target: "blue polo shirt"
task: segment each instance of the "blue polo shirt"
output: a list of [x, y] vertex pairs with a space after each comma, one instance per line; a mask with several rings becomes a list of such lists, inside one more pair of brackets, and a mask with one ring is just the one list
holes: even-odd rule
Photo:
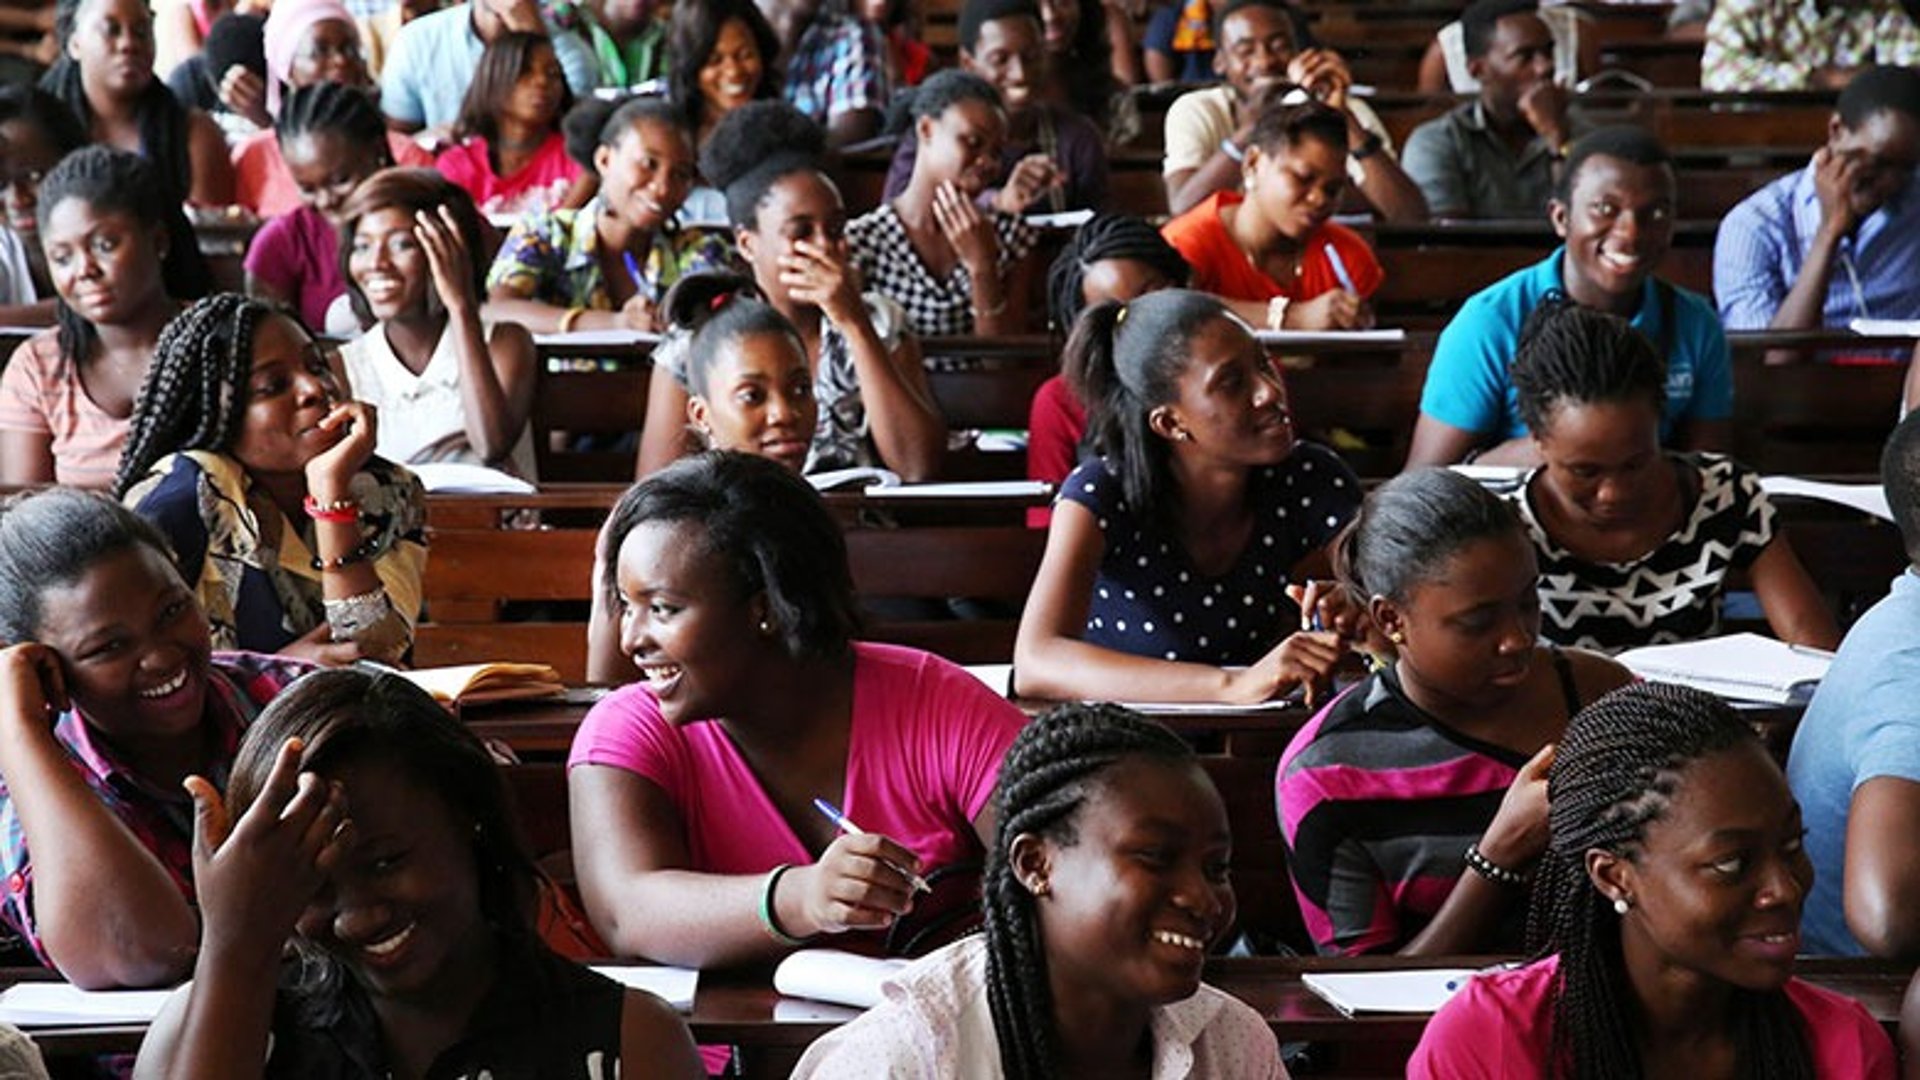
[[[387, 116], [404, 123], [436, 127], [454, 123], [485, 47], [472, 25], [471, 3], [462, 3], [417, 17], [402, 28], [383, 67], [381, 106]], [[554, 50], [574, 96], [581, 97], [593, 92], [598, 80], [597, 61], [576, 33], [548, 28]]]
[[[1483, 435], [1518, 438], [1528, 434], [1517, 409], [1517, 396], [1508, 372], [1526, 316], [1551, 292], [1565, 290], [1561, 271], [1564, 245], [1544, 260], [1507, 276], [1469, 298], [1439, 336], [1422, 394], [1421, 413], [1454, 427]], [[1662, 439], [1669, 440], [1677, 423], [1694, 420], [1721, 420], [1731, 417], [1733, 388], [1729, 348], [1718, 317], [1706, 297], [1674, 286], [1674, 331], [1671, 338]], [[1658, 345], [1662, 340], [1661, 305], [1655, 280], [1650, 274], [1630, 324]]]
[[[1812, 164], [1779, 178], [1744, 199], [1723, 219], [1714, 244], [1713, 288], [1725, 326], [1734, 330], [1766, 329], [1801, 273], [1822, 218]], [[1853, 318], [1920, 319], [1920, 197], [1911, 178], [1898, 194], [1858, 224], [1851, 236], [1842, 241], [1822, 306], [1822, 326], [1845, 327]]]

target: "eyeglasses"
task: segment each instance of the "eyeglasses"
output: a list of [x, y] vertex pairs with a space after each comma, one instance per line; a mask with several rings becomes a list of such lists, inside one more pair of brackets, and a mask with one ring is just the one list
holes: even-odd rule
[[324, 42], [310, 38], [298, 52], [299, 58], [308, 62], [323, 63], [330, 60], [357, 61], [363, 59], [363, 52], [358, 40], [351, 40], [335, 42]]

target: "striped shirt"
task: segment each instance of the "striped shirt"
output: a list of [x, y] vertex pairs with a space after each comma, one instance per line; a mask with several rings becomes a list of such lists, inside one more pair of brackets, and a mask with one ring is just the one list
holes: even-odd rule
[[55, 469], [54, 480], [61, 485], [94, 489], [110, 488], [126, 438], [131, 417], [115, 417], [98, 406], [88, 395], [76, 367], [61, 358], [55, 331], [50, 329], [30, 337], [15, 350], [0, 376], [0, 430], [25, 432], [50, 437]]
[[[1392, 953], [1416, 936], [1439, 910], [1465, 870], [1463, 852], [1483, 834], [1528, 755], [1466, 736], [1431, 717], [1406, 697], [1390, 667], [1343, 692], [1297, 733], [1280, 760], [1276, 781], [1277, 811], [1304, 924], [1321, 954]], [[1550, 652], [1571, 714], [1580, 706], [1568, 660], [1557, 650]], [[1520, 929], [1518, 913], [1501, 938], [1517, 949]]]

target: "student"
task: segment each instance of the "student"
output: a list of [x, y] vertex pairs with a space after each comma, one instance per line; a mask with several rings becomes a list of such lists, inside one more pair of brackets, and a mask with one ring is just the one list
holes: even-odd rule
[[1171, 83], [1203, 84], [1217, 81], [1212, 8], [1208, 0], [1184, 0], [1151, 8], [1142, 34], [1141, 49], [1146, 82], [1155, 85]]
[[1344, 124], [1347, 177], [1385, 221], [1425, 221], [1428, 212], [1419, 190], [1395, 162], [1388, 132], [1369, 107], [1348, 93], [1352, 78], [1344, 59], [1334, 50], [1305, 46], [1304, 21], [1282, 0], [1228, 0], [1215, 8], [1215, 69], [1223, 84], [1187, 92], [1175, 100], [1166, 113], [1164, 175], [1170, 212], [1181, 215], [1217, 191], [1239, 189], [1253, 127], [1273, 99], [1287, 100], [1296, 87], [1336, 111]]
[[599, 181], [599, 193], [578, 210], [559, 208], [521, 218], [507, 235], [487, 276], [489, 318], [517, 321], [535, 333], [598, 329], [629, 329], [649, 332], [659, 330], [658, 304], [666, 289], [685, 274], [726, 268], [732, 255], [724, 236], [674, 228], [673, 221], [694, 180], [693, 148], [676, 109], [660, 99], [634, 96], [620, 101], [585, 99], [568, 115], [569, 148], [577, 160], [590, 161]]
[[1920, 279], [1908, 272], [1920, 259], [1920, 198], [1912, 197], [1914, 172], [1920, 168], [1920, 74], [1908, 68], [1876, 67], [1860, 72], [1839, 96], [1825, 142], [1806, 167], [1768, 184], [1736, 206], [1724, 219], [1714, 242], [1714, 290], [1722, 319], [1730, 330], [1799, 330], [1846, 326], [1854, 318], [1920, 319]]
[[429, 170], [391, 169], [376, 174], [357, 188], [340, 211], [348, 247], [336, 263], [348, 281], [347, 296], [364, 332], [338, 349], [350, 397], [375, 407], [381, 419], [375, 454], [399, 463], [454, 461], [496, 468], [530, 480], [535, 476], [535, 457], [528, 425], [539, 367], [531, 334], [509, 320], [486, 326], [480, 316], [483, 272], [475, 260], [484, 246], [484, 222], [465, 191]]
[[[44, 249], [39, 238], [37, 218], [38, 191], [44, 177], [67, 155], [89, 143], [86, 129], [60, 99], [34, 85], [0, 86], [0, 164], [4, 164], [4, 187], [0, 187], [0, 202], [4, 202], [6, 224], [24, 250], [30, 276], [31, 295], [49, 299], [55, 292], [45, 262]], [[54, 307], [48, 299], [40, 301], [43, 312], [20, 321], [33, 325], [52, 324]], [[18, 256], [8, 255], [9, 275], [18, 276]], [[29, 290], [13, 286], [16, 300]]]
[[69, 155], [42, 181], [38, 200], [39, 234], [59, 298], [56, 328], [38, 333], [20, 345], [0, 375], [0, 482], [15, 485], [57, 483], [99, 489], [111, 484], [155, 343], [179, 306], [168, 296], [161, 263], [170, 239], [165, 223], [173, 208], [148, 163], [132, 155], [95, 145]]
[[[1137, 217], [1102, 213], [1082, 225], [1062, 249], [1049, 270], [1047, 289], [1051, 331], [1065, 335], [1085, 307], [1111, 299], [1124, 303], [1160, 289], [1187, 287], [1190, 266], [1156, 229]], [[1031, 404], [1027, 464], [1029, 478], [1043, 480], [1058, 488], [1079, 462], [1087, 425], [1086, 409], [1062, 374], [1049, 377], [1036, 391]], [[1037, 508], [1028, 511], [1028, 525], [1044, 528], [1051, 519], [1051, 509]]]
[[1892, 517], [1899, 528], [1912, 566], [1892, 581], [1890, 592], [1853, 624], [1794, 733], [1787, 773], [1808, 825], [1807, 850], [1816, 872], [1802, 927], [1807, 951], [1814, 954], [1905, 957], [1920, 953], [1920, 930], [1910, 900], [1920, 894], [1920, 864], [1913, 859], [1911, 823], [1920, 812], [1920, 717], [1912, 705], [1920, 696], [1920, 561], [1920, 416], [1910, 412], [1890, 436], [1881, 460], [1881, 479]]
[[1067, 705], [1030, 723], [1008, 751], [994, 800], [995, 836], [986, 858], [986, 932], [943, 948], [888, 980], [879, 1005], [812, 1043], [793, 1075], [804, 1080], [855, 1080], [880, 1074], [1019, 1078], [1141, 1075], [1202, 1078], [1284, 1078], [1272, 1030], [1255, 1010], [1201, 981], [1206, 951], [1231, 923], [1236, 901], [1226, 873], [1231, 841], [1226, 807], [1187, 743], [1168, 729], [1115, 705]]
[[1727, 573], [1744, 569], [1776, 636], [1791, 643], [1832, 650], [1841, 637], [1830, 612], [1785, 535], [1776, 532], [1774, 509], [1755, 474], [1723, 454], [1663, 452], [1658, 436], [1666, 383], [1665, 367], [1649, 342], [1623, 319], [1551, 297], [1529, 315], [1511, 370], [1519, 410], [1541, 462], [1509, 497], [1524, 523], [1539, 562], [1543, 636], [1554, 642], [1611, 652], [1644, 645], [1699, 639], [1717, 634]]
[[153, 28], [151, 11], [143, 0], [58, 0], [57, 35], [63, 54], [41, 79], [40, 85], [67, 105], [87, 128], [93, 141], [150, 159], [158, 182], [172, 201], [217, 207], [231, 203], [233, 181], [226, 142], [217, 125], [203, 113], [183, 109], [153, 72]]
[[550, 40], [543, 34], [510, 32], [489, 43], [483, 52], [453, 132], [456, 143], [442, 150], [435, 160], [438, 170], [469, 193], [484, 215], [523, 215], [580, 203], [581, 166], [569, 156], [559, 120], [574, 103]]
[[1535, 0], [1475, 0], [1461, 17], [1467, 64], [1479, 86], [1476, 98], [1418, 126], [1407, 139], [1401, 164], [1421, 190], [1431, 214], [1437, 218], [1538, 219], [1551, 197], [1555, 168], [1573, 137], [1584, 130], [1568, 114], [1571, 91], [1555, 79], [1555, 40]]
[[1526, 317], [1546, 296], [1558, 292], [1582, 305], [1626, 318], [1652, 341], [1668, 367], [1661, 444], [1688, 450], [1724, 450], [1730, 442], [1733, 385], [1727, 341], [1709, 300], [1654, 276], [1672, 243], [1676, 182], [1666, 149], [1653, 136], [1639, 128], [1616, 125], [1583, 136], [1571, 148], [1549, 208], [1550, 221], [1565, 244], [1541, 262], [1515, 272], [1468, 298], [1438, 339], [1427, 375], [1408, 466], [1452, 464], [1472, 457], [1486, 464], [1537, 465], [1507, 372]]
[[630, 1073], [686, 1078], [703, 1076], [688, 1029], [666, 1003], [559, 957], [540, 941], [533, 916], [536, 875], [498, 769], [480, 741], [426, 693], [398, 675], [346, 670], [316, 673], [294, 685], [263, 714], [241, 745], [225, 799], [202, 775], [186, 780], [194, 801], [195, 864], [205, 928], [191, 983], [170, 997], [142, 1044], [136, 1077], [397, 1076], [614, 1076], [624, 1059]]
[[1548, 840], [1530, 932], [1542, 958], [1524, 967], [1476, 976], [1433, 1017], [1408, 1067], [1414, 1080], [1515, 1075], [1825, 1077], [1893, 1080], [1896, 1060], [1888, 1036], [1856, 1000], [1792, 979], [1801, 910], [1813, 873], [1802, 844], [1807, 831], [1781, 773], [1748, 723], [1713, 695], [1674, 685], [1646, 683], [1620, 689], [1583, 710], [1569, 726], [1550, 770]]
[[[270, 129], [234, 145], [232, 157], [235, 176], [235, 202], [264, 219], [277, 218], [309, 204], [310, 194], [330, 181], [344, 188], [344, 178], [335, 174], [337, 166], [322, 169], [329, 156], [308, 153], [296, 179], [282, 148], [280, 132], [289, 96], [300, 89], [331, 83], [358, 90], [377, 106], [377, 91], [362, 51], [363, 39], [351, 14], [338, 0], [284, 0], [275, 4], [266, 24], [267, 80], [263, 98]], [[390, 163], [408, 166], [431, 166], [434, 158], [411, 137], [390, 129], [375, 140], [356, 135], [355, 151], [372, 159], [377, 153], [376, 144], [384, 142]]]
[[673, 5], [655, 0], [590, 0], [575, 7], [576, 16], [599, 65], [598, 87], [619, 92], [636, 92], [644, 85], [666, 77], [670, 70], [667, 41]]
[[779, 71], [774, 62], [779, 52], [779, 39], [753, 0], [710, 0], [706, 2], [676, 4], [669, 34], [669, 54], [677, 58], [668, 73], [670, 96], [693, 130], [696, 148], [701, 148], [726, 114], [750, 101], [774, 99], [780, 96]]
[[[1031, 0], [971, 0], [961, 9], [959, 26], [961, 67], [989, 81], [1001, 95], [1008, 116], [1008, 133], [1001, 152], [1002, 176], [981, 195], [991, 205], [1010, 214], [1104, 208], [1107, 204], [1109, 170], [1104, 138], [1099, 128], [1083, 116], [1047, 99], [1047, 62], [1039, 7]], [[904, 190], [911, 177], [919, 146], [917, 138], [900, 139], [886, 176], [883, 196], [890, 199]]]
[[1495, 494], [1448, 470], [1417, 470], [1378, 487], [1339, 542], [1335, 563], [1349, 603], [1361, 608], [1384, 639], [1390, 663], [1338, 697], [1293, 737], [1276, 770], [1276, 800], [1288, 861], [1308, 933], [1322, 953], [1431, 955], [1502, 951], [1518, 946], [1527, 877], [1544, 841], [1546, 768], [1568, 720], [1583, 704], [1630, 680], [1627, 670], [1599, 656], [1540, 644], [1536, 564], [1516, 516]]
[[359, 328], [342, 300], [348, 287], [338, 257], [343, 210], [355, 188], [374, 173], [392, 165], [385, 126], [376, 103], [362, 90], [332, 82], [322, 82], [294, 90], [281, 104], [274, 135], [283, 145], [280, 155], [301, 196], [301, 205], [266, 222], [249, 243], [244, 262], [248, 294], [295, 311], [305, 326], [320, 333], [350, 334]]
[[1384, 279], [1384, 273], [1364, 238], [1332, 220], [1346, 185], [1344, 124], [1332, 109], [1313, 102], [1267, 108], [1252, 130], [1245, 153], [1245, 195], [1220, 189], [1163, 227], [1164, 235], [1193, 268], [1193, 287], [1220, 296], [1243, 320], [1266, 329], [1352, 329], [1371, 323], [1368, 301]]
[[858, 17], [881, 33], [887, 49], [888, 84], [895, 90], [918, 86], [931, 71], [933, 55], [927, 44], [917, 38], [919, 14], [907, 0], [863, 0], [853, 6]]
[[912, 105], [914, 137], [921, 143], [911, 180], [901, 194], [851, 222], [846, 230], [853, 261], [870, 288], [895, 300], [906, 310], [909, 330], [921, 336], [974, 334], [988, 336], [1018, 333], [1026, 329], [1029, 268], [1026, 257], [1035, 243], [1035, 232], [1019, 217], [997, 209], [981, 210], [973, 202], [996, 178], [1008, 120], [997, 91], [977, 75], [950, 69], [933, 75], [916, 91]]
[[374, 410], [363, 403], [343, 400], [324, 355], [297, 322], [260, 301], [219, 293], [197, 303], [169, 324], [158, 342], [114, 484], [114, 493], [161, 529], [213, 624], [215, 644], [344, 664], [364, 658], [392, 664], [408, 650], [419, 609], [425, 557], [424, 492], [411, 473], [371, 454], [377, 438]]
[[[1019, 711], [972, 676], [928, 653], [852, 640], [857, 615], [842, 532], [812, 489], [785, 467], [764, 458], [720, 451], [677, 463], [630, 489], [609, 518], [607, 575], [596, 584], [617, 598], [622, 647], [644, 678], [600, 701], [583, 721], [569, 760], [574, 852], [583, 897], [595, 927], [618, 954], [702, 967], [770, 960], [808, 941], [866, 952], [912, 953], [937, 943], [978, 904], [977, 869], [991, 831], [988, 804], [1001, 758], [1024, 721]], [[827, 799], [869, 833], [844, 835], [811, 803]], [[914, 896], [910, 873], [930, 881], [934, 893]]]
[[1050, 87], [1046, 97], [1091, 121], [1105, 133], [1109, 142], [1118, 145], [1131, 141], [1139, 127], [1138, 111], [1123, 90], [1141, 80], [1137, 50], [1132, 40], [1131, 20], [1110, 16], [1105, 0], [1039, 0]]
[[784, 72], [783, 99], [825, 129], [830, 145], [837, 148], [863, 142], [880, 133], [882, 117], [888, 106], [887, 46], [879, 29], [858, 19], [844, 3], [825, 0], [772, 0], [764, 9], [781, 46], [771, 63]]
[[1021, 620], [1015, 651], [1014, 686], [1020, 695], [1048, 698], [1254, 703], [1280, 696], [1296, 685], [1317, 692], [1345, 650], [1337, 632], [1296, 632], [1303, 618], [1286, 596], [1289, 581], [1326, 574], [1326, 546], [1360, 503], [1359, 480], [1331, 450], [1297, 441], [1281, 378], [1245, 324], [1210, 295], [1175, 289], [1087, 308], [1067, 344], [1064, 364], [1070, 383], [1087, 407], [1094, 451], [1061, 486], [1041, 566]]
[[223, 778], [244, 728], [281, 687], [309, 669], [294, 661], [248, 654], [212, 654], [207, 621], [160, 535], [148, 523], [100, 494], [55, 487], [0, 502], [0, 637], [13, 644], [0, 651], [0, 865], [11, 886], [0, 899], [0, 919], [32, 949], [37, 959], [83, 989], [166, 986], [188, 975], [198, 934], [194, 903], [189, 804], [178, 784], [189, 773]]
[[381, 103], [390, 127], [409, 134], [432, 128], [430, 133], [443, 135], [457, 122], [466, 93], [485, 47], [510, 32], [547, 34], [573, 94], [583, 98], [595, 88], [597, 75], [593, 55], [574, 32], [549, 28], [535, 0], [472, 0], [419, 16], [403, 26], [383, 67]]
[[[826, 141], [819, 127], [785, 102], [753, 102], [738, 109], [714, 131], [702, 156], [702, 172], [725, 190], [737, 249], [758, 290], [800, 334], [811, 370], [818, 417], [806, 463], [809, 472], [878, 464], [911, 481], [926, 480], [937, 470], [945, 452], [947, 429], [928, 388], [918, 343], [905, 329], [906, 317], [900, 306], [880, 293], [863, 293], [848, 250], [846, 216], [837, 188], [818, 163]], [[657, 349], [637, 472], [644, 477], [687, 451], [684, 422], [688, 417], [687, 357], [693, 353], [683, 332]]]
[[1701, 65], [1701, 88], [1714, 93], [1802, 90], [1838, 90], [1862, 69], [1875, 63], [1908, 67], [1920, 61], [1920, 29], [1913, 14], [1898, 0], [1863, 0], [1835, 6], [1802, 0], [1716, 0], [1706, 26]]

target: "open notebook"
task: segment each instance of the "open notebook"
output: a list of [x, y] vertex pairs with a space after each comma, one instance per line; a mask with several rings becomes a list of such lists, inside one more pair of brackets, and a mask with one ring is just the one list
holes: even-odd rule
[[909, 961], [900, 958], [879, 959], [833, 949], [804, 949], [791, 954], [779, 964], [774, 973], [774, 987], [780, 994], [861, 1008], [870, 1008], [881, 1002], [881, 984], [908, 966]]
[[1475, 973], [1474, 969], [1454, 968], [1351, 972], [1308, 972], [1301, 975], [1302, 984], [1347, 1016], [1368, 1013], [1424, 1014], [1436, 1011]]
[[486, 702], [563, 696], [566, 689], [557, 671], [548, 664], [492, 662], [479, 664], [417, 669], [397, 673], [422, 688], [443, 704], [472, 704]]
[[1754, 633], [1739, 633], [1698, 641], [1638, 648], [1621, 653], [1616, 659], [1644, 679], [1681, 684], [1727, 698], [1776, 704], [1807, 700], [1827, 671], [1833, 655], [1822, 650], [1786, 644]]

